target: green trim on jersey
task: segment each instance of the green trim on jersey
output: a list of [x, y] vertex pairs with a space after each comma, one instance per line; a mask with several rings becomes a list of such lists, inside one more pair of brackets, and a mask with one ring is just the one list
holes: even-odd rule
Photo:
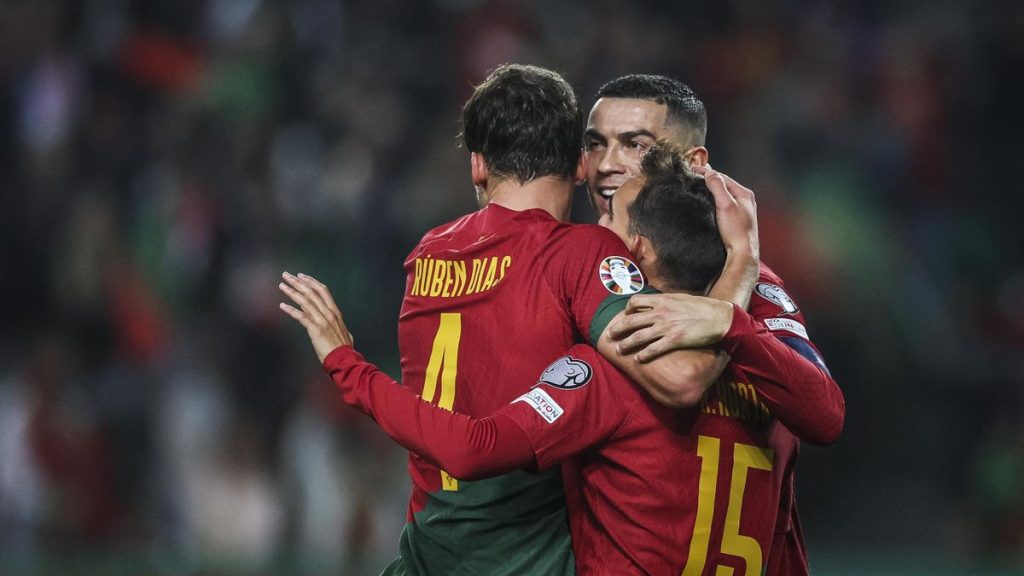
[[476, 481], [459, 481], [458, 490], [432, 492], [425, 508], [414, 514], [415, 521], [406, 525], [399, 542], [403, 571], [410, 575], [491, 576], [524, 576], [575, 575], [575, 560], [572, 551], [560, 466], [535, 475], [519, 471], [489, 479]]
[[[631, 295], [620, 295], [610, 294], [601, 303], [592, 317], [589, 329], [589, 342], [592, 346], [596, 346], [601, 335], [609, 323], [619, 312], [623, 311]], [[656, 294], [660, 292], [648, 286], [646, 286], [637, 293], [646, 294]]]

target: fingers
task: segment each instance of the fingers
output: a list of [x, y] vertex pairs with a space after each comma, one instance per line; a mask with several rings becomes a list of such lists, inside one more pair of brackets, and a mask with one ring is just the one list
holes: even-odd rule
[[[734, 179], [727, 174], [715, 171], [717, 174], [722, 177], [730, 194], [738, 200], [743, 201], [755, 202], [755, 196], [752, 190], [740, 184]], [[708, 167], [710, 170], [710, 165]]]
[[751, 202], [755, 202], [755, 195], [753, 191], [740, 184], [727, 174], [719, 173], [725, 181], [728, 190], [737, 200], [746, 200]]
[[660, 339], [655, 341], [636, 353], [634, 357], [637, 362], [642, 363], [646, 363], [672, 350], [671, 344], [664, 339]]
[[336, 319], [342, 320], [342, 314], [327, 286], [315, 278], [306, 274], [300, 273], [298, 278], [312, 288], [320, 296], [327, 308]]
[[648, 327], [653, 324], [653, 319], [649, 315], [644, 312], [624, 315], [617, 320], [608, 327], [608, 333], [612, 340], [618, 340], [634, 332], [639, 329]]
[[301, 310], [309, 321], [314, 324], [320, 324], [325, 323], [328, 317], [315, 302], [317, 296], [310, 297], [307, 293], [299, 290], [284, 281], [279, 284], [279, 289], [287, 295]]
[[660, 295], [652, 294], [637, 294], [632, 296], [631, 296], [626, 305], [625, 311], [627, 315], [635, 313], [644, 309], [653, 308], [658, 302]]
[[282, 276], [286, 284], [297, 296], [287, 292], [286, 293], [308, 313], [313, 312], [307, 306], [315, 310], [325, 319], [333, 319], [338, 318], [331, 310], [320, 293], [313, 288], [312, 284], [292, 275], [285, 271]]
[[721, 212], [732, 210], [738, 205], [737, 199], [730, 193], [725, 179], [721, 173], [708, 169], [705, 173], [705, 182], [715, 201], [716, 209]]
[[656, 341], [661, 339], [662, 336], [652, 327], [637, 330], [618, 343], [616, 347], [617, 352], [621, 354], [630, 354], [635, 352], [642, 348], [647, 346]]
[[286, 303], [280, 303], [279, 306], [283, 311], [296, 320], [305, 328], [309, 330], [313, 329], [314, 323], [300, 310]]
[[730, 176], [726, 174], [713, 169], [710, 164], [703, 166], [693, 166], [692, 168], [695, 172], [704, 176], [709, 188], [714, 194], [715, 190], [712, 187], [713, 183], [717, 184], [721, 183], [732, 198], [738, 201], [743, 200], [752, 202], [756, 201], [754, 192], [750, 189], [742, 185]]

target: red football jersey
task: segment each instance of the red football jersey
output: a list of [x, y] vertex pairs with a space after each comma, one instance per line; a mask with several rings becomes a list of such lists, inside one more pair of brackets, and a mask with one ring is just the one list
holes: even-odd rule
[[[373, 417], [390, 436], [434, 462], [458, 470], [463, 477], [481, 477], [520, 467], [547, 468], [563, 460], [578, 570], [581, 574], [632, 573], [661, 574], [713, 574], [719, 565], [737, 569], [737, 574], [792, 574], [807, 573], [807, 563], [793, 497], [793, 477], [798, 441], [772, 412], [782, 413], [804, 435], [822, 442], [833, 441], [844, 415], [842, 396], [803, 331], [799, 311], [773, 275], [765, 272], [752, 308], [757, 313], [784, 321], [774, 335], [742, 310], [735, 310], [733, 325], [721, 345], [732, 353], [732, 361], [698, 407], [682, 411], [668, 410], [653, 401], [588, 346], [577, 346], [545, 370], [537, 385], [492, 416], [480, 419], [443, 411], [425, 403], [367, 363], [349, 347], [338, 348], [324, 362], [346, 400]], [[800, 341], [783, 344], [778, 332], [795, 335]], [[807, 362], [796, 355], [814, 356]]]
[[[546, 369], [539, 385], [498, 413], [519, 423], [530, 442], [538, 467], [544, 469], [562, 460], [579, 574], [631, 573], [700, 575], [716, 573], [718, 566], [733, 568], [736, 574], [760, 575], [766, 566], [786, 574], [807, 573], [807, 564], [794, 501], [794, 475], [799, 439], [771, 413], [785, 403], [786, 415], [811, 436], [823, 438], [843, 411], [842, 396], [807, 337], [798, 307], [783, 289], [779, 278], [763, 267], [750, 308], [763, 322], [775, 319], [776, 332], [799, 340], [782, 353], [806, 355], [822, 370], [814, 370], [791, 356], [788, 367], [776, 357], [760, 356], [756, 345], [765, 339], [745, 338], [729, 345], [736, 355], [696, 409], [676, 411], [660, 406], [589, 347], [579, 345]], [[732, 332], [744, 329], [754, 332], [754, 316], [736, 319]], [[774, 373], [772, 383], [750, 374]], [[779, 377], [793, 365], [792, 378]]]
[[529, 439], [541, 470], [561, 461], [569, 504], [571, 529], [579, 574], [665, 574], [693, 576], [715, 573], [717, 565], [738, 569], [737, 574], [760, 575], [775, 534], [780, 500], [798, 441], [759, 404], [755, 389], [746, 383], [741, 367], [731, 366], [700, 407], [676, 411], [659, 405], [588, 346], [579, 345], [548, 368], [539, 384], [500, 412], [520, 423]]
[[[494, 204], [427, 233], [406, 260], [407, 284], [399, 322], [399, 339], [403, 383], [424, 400], [445, 409], [481, 417], [494, 412], [528, 389], [546, 363], [573, 344], [600, 334], [608, 320], [624, 307], [627, 296], [643, 288], [643, 278], [620, 239], [608, 230], [592, 225], [573, 225], [557, 221], [544, 210], [515, 211]], [[533, 537], [519, 529], [523, 522], [548, 524], [551, 532], [563, 530], [566, 553], [569, 547], [561, 480], [556, 472], [540, 477], [519, 472], [479, 482], [460, 481], [419, 456], [410, 453], [409, 469], [413, 482], [408, 525], [401, 545], [404, 559], [426, 573], [485, 570], [496, 575], [499, 565], [509, 573], [525, 573], [515, 563], [529, 560], [522, 550], [550, 537], [538, 527]], [[531, 569], [545, 571], [534, 562]]]

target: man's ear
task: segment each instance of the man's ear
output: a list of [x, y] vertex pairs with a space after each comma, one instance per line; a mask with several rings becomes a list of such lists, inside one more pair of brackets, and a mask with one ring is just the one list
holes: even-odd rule
[[657, 260], [657, 256], [653, 249], [653, 246], [649, 239], [642, 235], [638, 234], [631, 238], [628, 247], [630, 251], [634, 256], [638, 265], [645, 269], [650, 270]]
[[689, 158], [689, 164], [692, 166], [704, 166], [707, 164], [709, 156], [708, 151], [704, 146], [696, 146], [686, 153]]
[[474, 186], [486, 189], [488, 180], [489, 172], [485, 158], [479, 152], [472, 152], [470, 157], [471, 163], [471, 176]]
[[587, 159], [586, 154], [581, 153], [574, 176], [574, 184], [579, 185], [585, 181], [587, 173]]

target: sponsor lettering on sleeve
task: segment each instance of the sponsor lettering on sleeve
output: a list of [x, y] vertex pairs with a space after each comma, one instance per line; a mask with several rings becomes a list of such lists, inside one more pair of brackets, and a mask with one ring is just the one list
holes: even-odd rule
[[805, 339], [809, 339], [806, 328], [800, 323], [794, 320], [786, 318], [767, 318], [763, 322], [770, 331], [786, 331], [797, 335]]
[[564, 412], [561, 406], [556, 402], [543, 390], [535, 387], [512, 402], [524, 402], [533, 408], [544, 420], [550, 424], [555, 422]]

